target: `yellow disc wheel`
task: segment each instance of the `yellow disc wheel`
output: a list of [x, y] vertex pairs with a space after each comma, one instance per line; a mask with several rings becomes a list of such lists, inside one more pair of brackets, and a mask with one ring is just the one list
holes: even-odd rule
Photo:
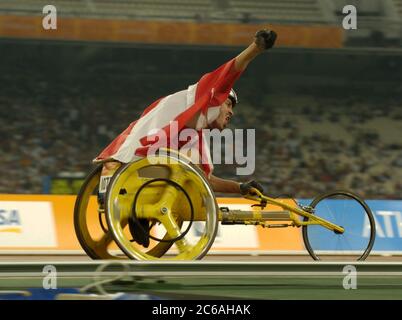
[[[215, 238], [218, 225], [218, 207], [212, 189], [199, 168], [189, 163], [189, 161], [177, 153], [168, 152], [149, 157], [121, 166], [110, 182], [106, 198], [106, 219], [113, 238], [122, 251], [131, 259], [146, 260], [164, 259], [169, 260], [188, 260], [201, 259], [209, 250]], [[150, 251], [146, 251], [149, 244], [158, 244]], [[163, 257], [167, 248], [172, 246], [171, 250]]]

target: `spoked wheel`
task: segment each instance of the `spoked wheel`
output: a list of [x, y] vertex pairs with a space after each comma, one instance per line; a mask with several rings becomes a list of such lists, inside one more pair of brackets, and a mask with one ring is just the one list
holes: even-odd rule
[[[151, 156], [122, 166], [116, 173], [110, 183], [106, 198], [106, 215], [109, 228], [115, 241], [121, 249], [129, 258], [139, 260], [154, 260], [158, 258], [169, 260], [189, 260], [200, 259], [207, 253], [215, 238], [218, 225], [218, 207], [211, 188], [200, 169], [175, 155], [170, 154]], [[151, 244], [157, 244], [152, 250], [148, 249]], [[172, 249], [166, 257], [162, 257], [170, 248]], [[149, 226], [153, 227], [149, 230]]]
[[100, 164], [89, 174], [81, 187], [75, 203], [74, 214], [74, 224], [76, 235], [82, 248], [92, 259], [118, 259], [119, 257], [111, 254], [109, 248], [113, 242], [113, 238], [106, 228], [106, 220], [103, 214], [99, 214], [96, 196], [98, 189], [99, 181], [102, 169], [102, 165]]
[[[374, 244], [376, 231], [375, 226], [375, 221], [372, 212], [365, 202], [358, 196], [347, 191], [335, 191], [323, 194], [314, 199], [310, 205], [314, 210], [314, 214], [344, 228], [344, 233], [338, 234], [320, 225], [309, 225], [303, 226], [302, 231], [304, 243], [307, 250], [314, 260], [331, 261], [342, 261], [365, 260], [369, 254]], [[308, 217], [303, 219], [308, 222]]]

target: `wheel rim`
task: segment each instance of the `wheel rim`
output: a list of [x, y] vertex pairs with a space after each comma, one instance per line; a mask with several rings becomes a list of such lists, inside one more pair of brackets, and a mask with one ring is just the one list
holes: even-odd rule
[[[324, 194], [314, 199], [310, 206], [315, 209], [315, 214], [321, 217], [345, 228], [344, 234], [337, 234], [330, 230], [318, 225], [313, 225], [303, 226], [303, 239], [307, 250], [313, 259], [325, 261], [356, 260], [365, 260], [369, 254], [374, 244], [375, 234], [375, 222], [371, 211], [365, 202], [356, 195], [349, 192], [341, 191], [332, 192]], [[305, 217], [303, 221], [309, 221]]]
[[[147, 260], [161, 259], [166, 260], [190, 260], [202, 258], [208, 251], [216, 236], [218, 221], [217, 217], [218, 211], [214, 195], [210, 186], [198, 169], [193, 166], [186, 161], [170, 155], [163, 155], [144, 158], [140, 160], [126, 165], [119, 169], [111, 181], [107, 196], [107, 206], [106, 215], [109, 228], [115, 241], [121, 249], [130, 259]], [[186, 236], [182, 239], [174, 242], [173, 256], [160, 258], [143, 251], [144, 247], [131, 243], [126, 230], [126, 225], [131, 213], [127, 208], [132, 208], [134, 198], [139, 188], [148, 181], [157, 178], [167, 178], [184, 187], [191, 196], [195, 208], [197, 224], [197, 237], [193, 238], [195, 232], [191, 232], [192, 236]], [[143, 190], [144, 197], [141, 201], [144, 209], [137, 212], [151, 212], [152, 218], [148, 217], [150, 221], [158, 221], [162, 228], [162, 234], [166, 233], [164, 239], [177, 237], [182, 232], [181, 227], [182, 222], [184, 230], [188, 225], [188, 212], [183, 205], [183, 200], [180, 194], [174, 193], [177, 197], [168, 196], [171, 190], [162, 180], [159, 185], [155, 184], [150, 185], [149, 190]], [[161, 199], [173, 199], [168, 207], [168, 214], [159, 214]], [[123, 195], [119, 194], [123, 188], [127, 193]], [[158, 245], [173, 245], [173, 243], [162, 243]]]

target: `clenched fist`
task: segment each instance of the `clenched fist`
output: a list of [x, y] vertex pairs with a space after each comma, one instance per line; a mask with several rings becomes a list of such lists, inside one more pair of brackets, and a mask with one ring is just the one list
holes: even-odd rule
[[263, 29], [263, 30], [258, 31], [255, 35], [255, 43], [260, 50], [267, 50], [273, 47], [277, 37], [277, 35], [275, 31]]

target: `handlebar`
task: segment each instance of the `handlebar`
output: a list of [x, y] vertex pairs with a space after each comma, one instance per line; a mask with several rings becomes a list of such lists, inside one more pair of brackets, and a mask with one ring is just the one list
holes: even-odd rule
[[244, 194], [244, 198], [255, 201], [259, 202], [259, 204], [253, 204], [252, 207], [258, 206], [262, 208], [260, 209], [264, 209], [267, 204], [267, 200], [263, 193], [259, 191], [259, 190], [255, 188], [251, 188], [249, 192], [245, 195]]

